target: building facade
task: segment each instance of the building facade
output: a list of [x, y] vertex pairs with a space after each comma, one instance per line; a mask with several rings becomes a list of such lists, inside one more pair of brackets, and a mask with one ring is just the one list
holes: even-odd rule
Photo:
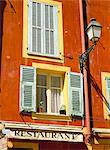
[[[15, 150], [52, 150], [50, 149], [65, 150], [110, 149], [109, 135], [110, 137], [109, 104], [109, 83], [110, 77], [109, 60], [109, 47], [109, 7], [110, 3], [109, 1], [95, 0], [89, 0], [85, 1], [81, 0], [5, 0], [0, 2], [0, 62], [0, 112], [1, 130], [0, 149]], [[79, 62], [79, 58], [83, 52], [83, 49], [87, 49], [91, 45], [88, 41], [85, 35], [85, 30], [89, 22], [90, 18], [96, 18], [102, 25], [102, 35], [94, 50], [90, 55], [85, 69], [87, 77], [84, 74], [84, 70], [81, 74]], [[88, 99], [86, 94], [86, 93], [88, 93]]]

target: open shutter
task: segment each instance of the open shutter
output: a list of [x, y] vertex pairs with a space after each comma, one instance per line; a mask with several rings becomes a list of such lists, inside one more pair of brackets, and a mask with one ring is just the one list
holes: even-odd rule
[[22, 66], [20, 66], [20, 111], [33, 112], [31, 111], [35, 112], [36, 110], [36, 68], [32, 67]]
[[108, 114], [110, 114], [110, 78], [107, 78], [106, 81], [106, 94], [108, 106], [107, 104], [108, 111]]
[[68, 74], [69, 80], [69, 114], [72, 115], [79, 116], [83, 116], [83, 85], [82, 74], [78, 73], [75, 73], [71, 72]]

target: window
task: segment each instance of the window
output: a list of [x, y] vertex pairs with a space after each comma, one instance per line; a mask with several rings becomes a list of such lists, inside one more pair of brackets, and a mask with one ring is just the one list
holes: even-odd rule
[[106, 94], [107, 104], [108, 110], [108, 114], [110, 114], [110, 77], [108, 78], [106, 78]]
[[61, 76], [49, 74], [38, 74], [37, 77], [37, 93], [38, 93], [37, 95], [38, 105], [37, 105], [39, 109], [39, 110], [36, 111], [40, 112], [56, 113], [59, 113], [60, 108], [61, 104], [61, 97], [62, 87], [62, 83], [63, 77]]
[[[66, 72], [59, 72], [57, 71], [64, 68], [60, 66], [61, 67], [55, 66], [56, 71], [54, 70], [50, 70], [42, 69], [42, 64], [38, 65], [41, 69], [33, 67], [23, 66], [20, 67], [20, 93], [21, 93], [20, 100], [20, 111], [44, 113], [49, 114], [61, 114], [61, 109], [63, 113], [64, 109], [67, 112], [62, 114], [81, 116], [83, 115], [83, 91], [82, 76], [80, 73]], [[50, 69], [53, 65], [49, 65]], [[44, 67], [46, 68], [46, 63]]]
[[[25, 1], [24, 4], [24, 20], [25, 20], [23, 24], [23, 56], [25, 57], [39, 59], [37, 58], [45, 59], [53, 59], [53, 61], [55, 61], [55, 57], [56, 58], [58, 62], [59, 57], [61, 60], [61, 55], [63, 52], [63, 41], [62, 34], [63, 36], [62, 27], [62, 7], [60, 2], [58, 2], [50, 0], [48, 2], [45, 0], [28, 0], [28, 8]], [[42, 58], [42, 56], [47, 56], [45, 57]], [[27, 25], [26, 22], [26, 20], [27, 21]], [[28, 51], [26, 50], [27, 48], [28, 50]], [[27, 26], [27, 30], [26, 28]], [[26, 38], [27, 36], [27, 40]], [[53, 58], [54, 56], [54, 60]]]
[[10, 148], [7, 150], [34, 150], [31, 148]]
[[8, 150], [39, 150], [39, 144], [38, 143], [28, 142], [24, 142], [26, 141], [20, 142], [21, 141], [17, 142], [12, 141], [13, 147], [14, 148], [8, 148]]
[[105, 98], [103, 102], [104, 113], [104, 117], [107, 119], [110, 119], [109, 114], [110, 116], [110, 73], [104, 72], [101, 73], [102, 81], [102, 91]]

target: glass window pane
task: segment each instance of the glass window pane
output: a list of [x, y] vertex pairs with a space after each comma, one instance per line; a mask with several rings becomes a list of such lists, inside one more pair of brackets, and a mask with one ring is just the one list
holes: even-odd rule
[[61, 95], [61, 91], [57, 89], [52, 89], [51, 92], [51, 112], [54, 113], [59, 113], [60, 105], [61, 101], [61, 97], [60, 99], [61, 96], [60, 93]]
[[47, 97], [46, 93], [47, 89], [46, 88], [38, 87], [37, 89], [37, 93], [38, 107], [38, 112], [47, 112]]
[[39, 75], [38, 73], [37, 78], [37, 85], [44, 86], [48, 85], [47, 84], [47, 76], [45, 75]]
[[53, 76], [51, 78], [51, 87], [53, 87], [60, 88], [61, 86], [61, 77], [57, 77]]
[[8, 148], [8, 150], [33, 150], [33, 148]]

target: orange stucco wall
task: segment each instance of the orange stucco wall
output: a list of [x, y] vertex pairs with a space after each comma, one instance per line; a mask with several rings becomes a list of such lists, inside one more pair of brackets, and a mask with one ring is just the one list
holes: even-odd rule
[[[21, 64], [28, 65], [32, 65], [32, 62], [52, 64], [71, 67], [71, 71], [79, 72], [79, 57], [81, 53], [81, 45], [80, 28], [79, 11], [79, 7], [78, 0], [56, 0], [62, 2], [63, 6], [63, 27], [64, 49], [64, 54], [67, 56], [73, 56], [73, 60], [65, 57], [65, 62], [62, 64], [53, 62], [28, 59], [22, 58], [23, 26], [23, 0], [11, 0], [12, 6], [8, 0], [2, 2], [3, 13], [0, 17], [4, 16], [3, 17], [3, 32], [2, 36], [1, 67], [2, 73], [1, 71], [0, 94], [0, 120], [19, 121], [23, 121], [23, 120], [19, 113], [19, 67]], [[102, 36], [100, 40], [94, 50], [90, 55], [89, 61], [89, 65], [90, 73], [99, 89], [102, 90], [101, 81], [101, 71], [110, 72], [110, 62], [109, 64], [110, 56], [110, 27], [110, 1], [98, 0], [88, 0], [86, 4], [87, 14], [87, 22], [89, 23], [90, 18], [95, 18], [101, 23], [103, 27], [102, 32]], [[90, 95], [89, 95], [91, 111], [91, 121], [94, 121], [93, 127], [109, 127], [110, 122], [105, 120], [104, 121], [103, 107], [102, 98], [100, 98], [100, 95], [91, 84], [90, 91]], [[38, 122], [48, 123], [48, 121], [41, 121], [37, 120], [37, 121], [32, 120], [30, 116], [24, 116], [25, 121]], [[74, 125], [76, 124], [81, 125], [80, 121], [74, 121], [69, 124]], [[67, 122], [57, 122], [51, 121], [51, 123], [62, 124], [67, 124]]]
[[[110, 121], [108, 120], [104, 120], [103, 101], [102, 95], [100, 98], [100, 96], [102, 91], [101, 78], [101, 72], [110, 72], [110, 62], [109, 64], [110, 56], [110, 20], [110, 1], [106, 0], [88, 0], [87, 5], [87, 12], [88, 20], [89, 22], [90, 18], [96, 18], [98, 22], [102, 25], [102, 35], [100, 40], [94, 50], [90, 55], [89, 62], [90, 74], [92, 75], [93, 79], [96, 84], [95, 89], [93, 85], [91, 87], [91, 94], [92, 96], [91, 101], [92, 116], [91, 120], [94, 121], [93, 126], [96, 127], [104, 127], [102, 128], [109, 127], [110, 125]], [[99, 93], [97, 92], [100, 91]], [[99, 87], [99, 91], [98, 89]]]
[[[19, 71], [20, 65], [32, 65], [32, 62], [36, 62], [60, 65], [63, 66], [67, 66], [71, 67], [71, 70], [79, 72], [79, 62], [78, 58], [81, 53], [80, 31], [79, 14], [79, 10], [78, 1], [72, 0], [66, 1], [68, 0], [59, 0], [63, 5], [63, 29], [64, 47], [64, 51], [66, 56], [72, 56], [73, 58], [74, 59], [70, 59], [65, 57], [65, 63], [62, 64], [53, 62], [49, 62], [37, 60], [22, 58], [22, 53], [23, 31], [23, 0], [15, 0], [11, 1], [11, 5], [8, 0], [7, 0], [1, 4], [5, 6], [3, 12], [3, 26], [2, 47], [2, 51], [1, 70], [2, 68], [1, 77], [1, 86], [0, 113], [0, 120], [19, 121], [23, 121], [23, 120], [19, 113], [19, 75], [20, 77]], [[38, 121], [40, 120], [35, 121], [31, 120], [31, 116], [23, 116], [24, 120], [26, 121], [39, 122], [48, 123], [48, 121]], [[79, 120], [74, 122], [70, 122], [70, 124], [81, 124]], [[59, 122], [60, 125], [61, 124], [67, 124], [67, 122]], [[58, 123], [58, 122], [51, 121], [51, 123]]]

